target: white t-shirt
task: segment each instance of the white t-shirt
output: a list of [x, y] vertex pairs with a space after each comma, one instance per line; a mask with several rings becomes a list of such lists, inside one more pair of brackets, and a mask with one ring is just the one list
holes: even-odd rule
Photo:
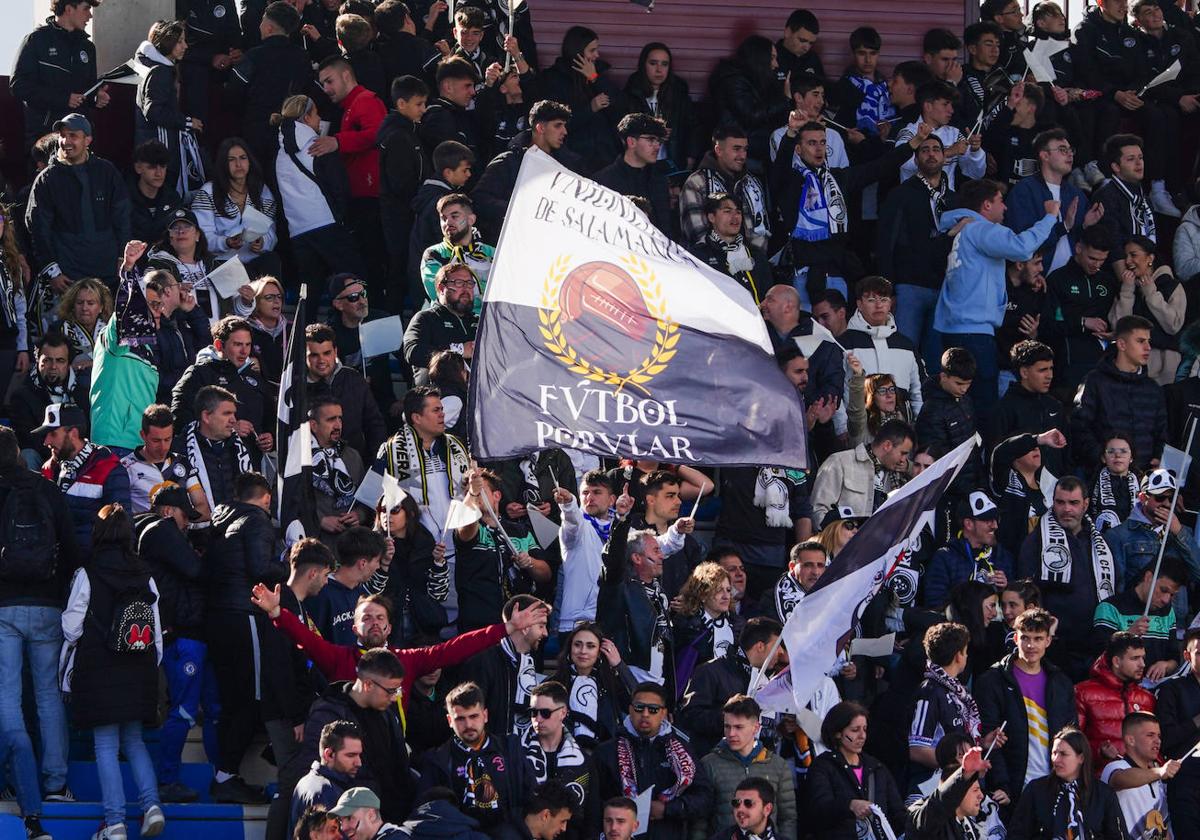
[[[1051, 257], [1050, 264], [1043, 267], [1043, 273], [1046, 277], [1053, 271], [1066, 265], [1072, 257], [1072, 250], [1068, 235], [1064, 235], [1058, 238], [1055, 250]], [[1051, 193], [1053, 200], [1061, 202], [1061, 184], [1054, 184], [1046, 183], [1047, 187]], [[1062, 219], [1063, 208], [1060, 207], [1059, 218]]]
[[[1144, 837], [1156, 839], [1161, 837], [1172, 838], [1166, 796], [1166, 787], [1160, 780], [1150, 784], [1118, 791], [1116, 793], [1128, 830], [1128, 837], [1139, 840]], [[1133, 768], [1127, 759], [1121, 758], [1107, 764], [1101, 774], [1101, 781], [1109, 785], [1113, 773]]]

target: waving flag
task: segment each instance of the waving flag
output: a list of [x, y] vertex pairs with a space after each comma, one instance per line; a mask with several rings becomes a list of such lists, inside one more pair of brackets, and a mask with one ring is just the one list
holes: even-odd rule
[[277, 499], [280, 521], [291, 542], [300, 535], [292, 524], [298, 522], [306, 536], [318, 536], [318, 529], [312, 473], [312, 439], [308, 416], [306, 348], [305, 340], [307, 284], [302, 284], [286, 348], [287, 363], [281, 378], [277, 406], [277, 427], [276, 436], [279, 465]]
[[472, 366], [472, 451], [480, 459], [506, 458], [550, 447], [572, 448], [609, 458], [644, 458], [683, 464], [807, 467], [804, 413], [799, 394], [778, 369], [766, 326], [749, 293], [729, 277], [710, 268], [661, 233], [626, 197], [573, 173], [534, 147], [525, 154], [499, 242], [488, 285]]
[[764, 684], [758, 691], [774, 697], [790, 683], [795, 709], [804, 708], [854, 634], [854, 628], [864, 609], [891, 573], [908, 557], [912, 544], [927, 523], [931, 524], [938, 501], [970, 456], [979, 439], [978, 434], [956, 448], [890, 496], [874, 514], [868, 518], [793, 611], [784, 625], [781, 639], [788, 652], [791, 668]]

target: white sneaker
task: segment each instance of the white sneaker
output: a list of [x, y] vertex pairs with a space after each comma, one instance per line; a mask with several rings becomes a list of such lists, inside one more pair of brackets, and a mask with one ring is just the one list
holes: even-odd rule
[[1084, 175], [1087, 180], [1088, 184], [1094, 188], [1103, 183], [1108, 178], [1100, 169], [1097, 161], [1089, 161], [1086, 165], [1084, 171]]
[[118, 824], [108, 825], [102, 824], [99, 830], [92, 835], [92, 840], [128, 840], [128, 834], [127, 829], [124, 823], [116, 823]]
[[157, 805], [153, 805], [147, 808], [143, 816], [141, 825], [140, 836], [144, 838], [155, 837], [162, 833], [164, 829], [166, 820], [161, 807]]
[[1174, 218], [1181, 218], [1182, 214], [1167, 191], [1164, 182], [1156, 181], [1152, 183], [1149, 199], [1152, 208], [1155, 213]]

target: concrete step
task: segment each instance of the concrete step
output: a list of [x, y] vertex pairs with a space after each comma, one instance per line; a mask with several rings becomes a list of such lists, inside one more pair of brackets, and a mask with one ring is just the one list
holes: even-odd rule
[[[267, 808], [263, 806], [189, 804], [185, 805], [165, 805], [163, 809], [167, 822], [165, 833], [161, 836], [170, 840], [264, 840]], [[46, 803], [43, 807], [42, 825], [57, 840], [89, 840], [98, 829], [103, 817], [103, 807], [97, 803]], [[0, 839], [17, 840], [25, 836], [16, 803], [3, 801], [0, 805]], [[135, 803], [127, 806], [127, 826], [130, 840], [138, 840], [141, 810]]]

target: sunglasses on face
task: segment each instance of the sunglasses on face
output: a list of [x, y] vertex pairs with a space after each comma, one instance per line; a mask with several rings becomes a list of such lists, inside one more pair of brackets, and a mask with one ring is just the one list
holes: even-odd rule
[[746, 798], [733, 798], [730, 802], [732, 808], [736, 808], [740, 806], [747, 808], [753, 808], [757, 803], [754, 799]]
[[335, 300], [343, 300], [352, 303], [356, 303], [366, 298], [368, 293], [365, 291], [356, 292], [340, 296]]
[[559, 707], [547, 708], [531, 708], [530, 711], [531, 716], [535, 716], [545, 720], [550, 719], [554, 713], [566, 707], [563, 706], [557, 706]]
[[632, 708], [636, 713], [643, 714], [647, 713], [653, 715], [660, 713], [666, 707], [659, 704], [633, 703]]
[[859, 524], [855, 521], [843, 521], [842, 526], [844, 529], [854, 531], [858, 530]]

